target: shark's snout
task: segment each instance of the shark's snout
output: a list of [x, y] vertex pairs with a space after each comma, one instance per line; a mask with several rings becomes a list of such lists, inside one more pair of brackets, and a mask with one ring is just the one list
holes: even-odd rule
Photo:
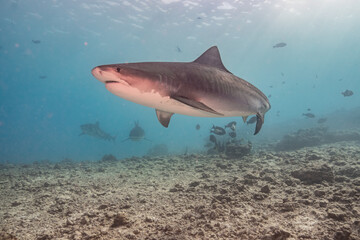
[[94, 77], [100, 81], [103, 82], [105, 81], [102, 76], [103, 75], [102, 72], [103, 74], [101, 67], [94, 67], [91, 72]]

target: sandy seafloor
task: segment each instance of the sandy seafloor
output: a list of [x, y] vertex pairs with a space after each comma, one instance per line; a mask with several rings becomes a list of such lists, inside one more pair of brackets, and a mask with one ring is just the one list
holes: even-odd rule
[[56, 163], [40, 163], [28, 165], [1, 164], [0, 169], [0, 239], [160, 239], [344, 239], [360, 239], [360, 143], [355, 142], [341, 142], [287, 152], [255, 151], [252, 155], [237, 159], [230, 159], [225, 156], [213, 155], [188, 155], [132, 158], [115, 161], [84, 162], [78, 163], [67, 161]]

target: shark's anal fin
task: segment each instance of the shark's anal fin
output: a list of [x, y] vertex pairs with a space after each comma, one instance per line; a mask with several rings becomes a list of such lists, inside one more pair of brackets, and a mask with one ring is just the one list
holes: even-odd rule
[[243, 116], [242, 119], [243, 117], [243, 122], [246, 123], [247, 117], [249, 116]]
[[159, 121], [163, 126], [167, 128], [169, 124], [171, 118], [174, 113], [167, 112], [156, 109], [156, 114]]
[[222, 116], [224, 115], [214, 110], [206, 105], [202, 103], [185, 97], [179, 96], [171, 96], [171, 98], [176, 100], [182, 103], [197, 109], [199, 109], [203, 111], [209, 112], [220, 116]]
[[257, 118], [257, 121], [254, 135], [256, 135], [260, 130], [264, 122], [264, 115], [262, 113], [258, 113], [256, 114]]

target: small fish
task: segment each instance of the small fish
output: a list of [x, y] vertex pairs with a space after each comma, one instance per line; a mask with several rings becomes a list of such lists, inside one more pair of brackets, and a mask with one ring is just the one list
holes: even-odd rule
[[318, 75], [316, 73], [315, 77], [318, 78]]
[[198, 20], [201, 20], [203, 18], [201, 17], [197, 17]]
[[212, 127], [210, 132], [215, 134], [218, 135], [224, 135], [226, 132], [224, 128], [216, 126], [214, 126]]
[[283, 81], [282, 80], [282, 84], [285, 84], [287, 82]]
[[177, 52], [182, 53], [182, 51], [180, 47], [178, 46], [176, 47], [177, 51]]
[[195, 128], [197, 129], [195, 130], [200, 130], [200, 125], [198, 123]]
[[273, 96], [270, 94], [269, 93], [268, 98], [271, 98]]
[[33, 40], [31, 41], [35, 44], [40, 44], [42, 42], [39, 40]]
[[215, 135], [213, 135], [211, 134], [209, 138], [209, 139], [211, 142], [216, 143], [216, 139]]
[[40, 74], [39, 79], [46, 79], [48, 77], [45, 75], [41, 75]]
[[284, 77], [284, 73], [282, 72], [281, 71], [281, 76]]
[[338, 80], [338, 81], [342, 81], [344, 79], [341, 78], [339, 79]]
[[273, 88], [273, 85], [268, 86], [271, 88]]
[[348, 97], [353, 95], [353, 91], [349, 90], [347, 90], [341, 93], [344, 97]]
[[228, 133], [231, 138], [235, 138], [236, 136], [236, 132], [230, 132]]
[[307, 117], [308, 118], [315, 118], [315, 115], [311, 113], [303, 113], [302, 115]]
[[247, 125], [255, 123], [257, 119], [256, 116], [251, 117], [247, 122]]
[[317, 123], [321, 124], [326, 122], [327, 120], [327, 118], [321, 118], [319, 119], [318, 119]]
[[283, 42], [281, 42], [276, 44], [272, 47], [275, 48], [281, 48], [286, 46], [287, 44]]
[[307, 111], [311, 111], [311, 108], [308, 108]]
[[227, 127], [229, 128], [233, 131], [235, 131], [236, 127], [236, 124], [238, 124], [234, 121], [233, 121], [229, 123], [225, 126], [225, 130]]

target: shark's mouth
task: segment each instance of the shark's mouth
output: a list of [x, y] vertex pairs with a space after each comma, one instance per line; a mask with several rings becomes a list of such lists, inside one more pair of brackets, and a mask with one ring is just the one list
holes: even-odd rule
[[108, 80], [110, 81], [105, 81], [106, 84], [111, 83], [120, 83], [118, 81]]

